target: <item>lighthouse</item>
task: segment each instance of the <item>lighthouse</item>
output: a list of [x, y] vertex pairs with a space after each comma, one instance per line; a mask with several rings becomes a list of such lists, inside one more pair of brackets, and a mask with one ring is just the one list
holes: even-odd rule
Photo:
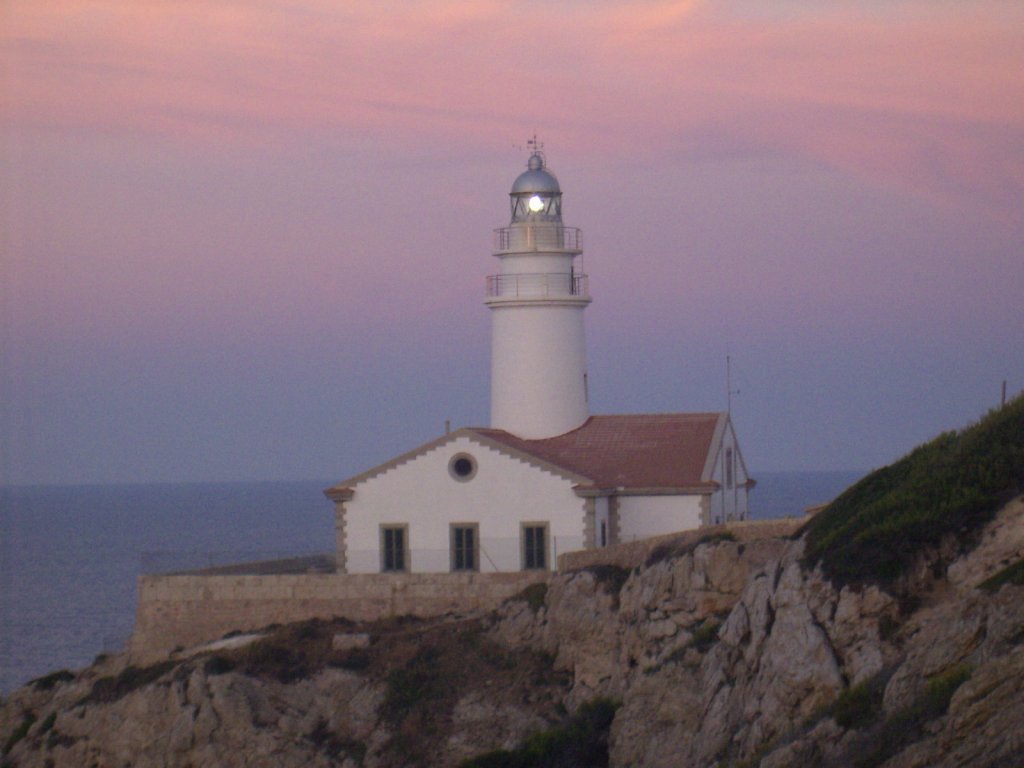
[[[582, 262], [581, 231], [562, 225], [562, 190], [535, 141], [526, 167], [511, 184], [509, 224], [493, 232], [497, 271], [486, 279], [486, 303], [492, 319], [492, 410], [490, 427], [465, 427], [451, 431], [324, 490], [335, 506], [336, 569], [344, 573], [502, 573], [547, 571], [557, 566], [560, 553], [601, 547], [747, 518], [747, 494], [752, 487], [728, 412], [591, 414], [588, 406], [584, 311], [591, 301]], [[447, 581], [437, 597], [439, 610], [450, 610], [473, 591], [474, 606], [481, 600], [475, 579]], [[492, 581], [494, 599], [514, 594], [533, 578]], [[436, 610], [417, 596], [403, 611]], [[388, 578], [386, 589], [405, 588]]]
[[582, 425], [589, 417], [583, 311], [591, 301], [587, 277], [581, 268], [582, 244], [581, 231], [562, 224], [562, 192], [535, 141], [534, 148], [525, 170], [515, 180], [510, 191], [511, 219], [508, 226], [494, 230], [493, 254], [498, 260], [498, 272], [487, 278], [486, 301], [492, 316], [491, 403], [491, 426], [530, 440], [561, 435]]

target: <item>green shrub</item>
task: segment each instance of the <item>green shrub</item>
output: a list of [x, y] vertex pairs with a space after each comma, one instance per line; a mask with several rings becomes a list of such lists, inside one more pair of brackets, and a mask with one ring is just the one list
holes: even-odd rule
[[1004, 584], [1010, 584], [1019, 586], [1024, 585], [1024, 558], [998, 572], [978, 585], [978, 588], [989, 593], [994, 593]]
[[462, 768], [581, 768], [603, 768], [608, 766], [608, 732], [619, 704], [607, 699], [596, 699], [580, 707], [579, 711], [560, 726], [534, 734], [515, 750], [499, 750], [482, 755], [462, 763]]
[[31, 726], [35, 723], [37, 718], [33, 712], [29, 711], [25, 711], [22, 717], [22, 721], [19, 725], [9, 736], [0, 752], [0, 754], [7, 755], [17, 743], [26, 737]]
[[991, 519], [1000, 506], [1024, 489], [1024, 396], [1019, 396], [1000, 410], [993, 411], [976, 424], [960, 432], [948, 432], [923, 445], [895, 463], [868, 475], [842, 494], [804, 527], [807, 535], [806, 564], [813, 565], [820, 562], [826, 574], [837, 584], [868, 582], [886, 584], [899, 577], [922, 551], [936, 546], [948, 535], [956, 536], [963, 546], [969, 543], [971, 536]]
[[382, 714], [385, 720], [393, 725], [398, 723], [414, 708], [436, 697], [445, 688], [437, 662], [439, 650], [429, 645], [421, 648], [405, 666], [393, 670], [387, 675], [385, 696], [382, 708]]
[[884, 691], [884, 681], [876, 677], [862, 682], [843, 691], [832, 706], [830, 712], [838, 725], [844, 728], [861, 728], [878, 720], [882, 713], [882, 706]]
[[293, 636], [297, 641], [314, 640], [321, 636], [326, 623], [319, 619], [316, 618], [294, 625]]
[[72, 737], [66, 734], [60, 733], [57, 729], [52, 729], [49, 733], [46, 739], [46, 748], [51, 751], [58, 747], [69, 748], [79, 741], [83, 737]]
[[244, 671], [250, 675], [273, 678], [283, 683], [293, 682], [306, 676], [307, 671], [301, 650], [297, 647], [280, 639], [267, 639], [253, 644], [242, 654]]
[[943, 673], [930, 678], [927, 683], [921, 707], [924, 714], [929, 720], [946, 713], [952, 696], [960, 686], [970, 678], [973, 668], [968, 664], [960, 664]]
[[361, 764], [367, 752], [367, 747], [365, 743], [352, 739], [342, 737], [330, 730], [326, 720], [321, 717], [307, 737], [319, 750], [336, 762], [344, 757], [352, 757], [356, 763]]
[[514, 768], [525, 765], [520, 758], [513, 751], [505, 750], [496, 750], [476, 757], [466, 761], [460, 764], [460, 768]]
[[709, 618], [694, 629], [691, 641], [690, 646], [696, 649], [703, 654], [719, 641], [719, 630], [721, 626], [721, 622]]
[[899, 629], [900, 625], [899, 621], [890, 614], [884, 614], [879, 619], [878, 624], [879, 636], [882, 641], [889, 641], [895, 636]]
[[229, 657], [224, 655], [217, 654], [208, 658], [204, 664], [204, 673], [209, 676], [214, 676], [227, 673], [233, 671], [237, 665], [235, 659]]
[[237, 670], [247, 675], [274, 679], [283, 683], [289, 683], [309, 677], [325, 667], [333, 657], [332, 640], [336, 627], [316, 619], [280, 627], [264, 637], [235, 651], [226, 654], [230, 660], [235, 662]]
[[74, 674], [66, 669], [62, 669], [42, 677], [29, 681], [28, 685], [32, 686], [35, 691], [46, 691], [50, 690], [61, 683], [70, 681], [74, 679]]
[[665, 542], [654, 547], [646, 559], [644, 565], [650, 567], [663, 561], [680, 557], [693, 552], [696, 548], [704, 544], [732, 541], [736, 541], [735, 535], [728, 531], [720, 531], [706, 534], [695, 541], [686, 542], [686, 537]]
[[547, 582], [538, 582], [528, 586], [515, 596], [513, 599], [525, 601], [535, 614], [545, 603], [548, 586]]
[[362, 671], [368, 669], [372, 660], [370, 653], [362, 649], [351, 649], [337, 654], [330, 660], [330, 666], [345, 669], [351, 671]]
[[918, 738], [920, 732], [918, 724], [906, 712], [899, 713], [884, 721], [880, 728], [867, 739], [861, 742], [858, 749], [850, 749], [850, 763], [856, 768], [876, 768]]
[[156, 680], [178, 665], [175, 661], [165, 661], [151, 666], [139, 668], [134, 666], [128, 666], [119, 675], [100, 678], [94, 683], [90, 693], [78, 703], [109, 703], [119, 700], [131, 692]]
[[582, 570], [593, 574], [598, 584], [601, 585], [606, 593], [617, 597], [628, 579], [631, 573], [630, 569], [611, 564], [603, 564], [586, 567]]
[[876, 768], [914, 742], [920, 739], [925, 732], [925, 725], [930, 721], [945, 714], [953, 694], [971, 676], [972, 668], [964, 663], [928, 680], [923, 694], [913, 704], [885, 719], [881, 724], [852, 746], [848, 753], [850, 757], [849, 763], [858, 768]]
[[42, 722], [40, 725], [39, 732], [40, 735], [48, 733], [53, 727], [56, 721], [57, 716], [57, 712], [51, 712]]
[[438, 750], [446, 738], [456, 704], [466, 690], [478, 690], [485, 680], [487, 689], [503, 690], [500, 696], [535, 701], [547, 715], [556, 698], [562, 696], [571, 683], [570, 675], [552, 670], [553, 658], [525, 651], [513, 651], [498, 644], [487, 635], [484, 621], [440, 622], [424, 631], [383, 634], [374, 642], [371, 675], [383, 682], [383, 699], [380, 709], [380, 718], [392, 736], [386, 747], [390, 764], [413, 766], [435, 765]]

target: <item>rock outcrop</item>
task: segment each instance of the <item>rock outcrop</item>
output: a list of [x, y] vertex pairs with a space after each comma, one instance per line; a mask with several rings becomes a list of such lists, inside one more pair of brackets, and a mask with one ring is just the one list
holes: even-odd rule
[[323, 621], [286, 628], [228, 646], [192, 649], [146, 669], [124, 668], [125, 660], [109, 659], [78, 673], [57, 673], [18, 690], [0, 705], [0, 732], [7, 766], [332, 766], [456, 765], [473, 755], [514, 745], [598, 696], [619, 702], [609, 735], [609, 764], [619, 766], [993, 766], [1024, 764], [1024, 585], [981, 583], [1024, 559], [1024, 501], [1018, 498], [1001, 511], [966, 555], [951, 547], [924, 557], [912, 576], [887, 590], [871, 585], [837, 587], [803, 560], [804, 541], [796, 537], [737, 542], [726, 537], [657, 549], [639, 566], [599, 565], [555, 576], [491, 614], [366, 625]]

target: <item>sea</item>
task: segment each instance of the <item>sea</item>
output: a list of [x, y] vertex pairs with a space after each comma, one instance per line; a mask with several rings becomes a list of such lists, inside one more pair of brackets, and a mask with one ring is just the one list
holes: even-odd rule
[[[86, 666], [98, 655], [120, 652], [131, 634], [134, 617], [137, 579], [141, 575], [249, 561], [331, 552], [333, 545], [333, 507], [322, 494], [330, 480], [293, 482], [19, 486], [0, 487], [0, 695], [49, 672]], [[766, 519], [801, 514], [806, 508], [828, 502], [865, 473], [861, 472], [778, 472], [757, 474], [757, 485], [750, 497], [751, 518]]]

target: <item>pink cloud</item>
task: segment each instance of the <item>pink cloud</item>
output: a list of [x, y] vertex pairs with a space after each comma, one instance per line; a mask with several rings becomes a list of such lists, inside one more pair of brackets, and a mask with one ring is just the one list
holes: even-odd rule
[[776, 19], [747, 17], [740, 6], [712, 6], [690, 1], [529, 4], [517, 14], [494, 0], [342, 4], [319, 1], [255, 5], [232, 2], [106, 2], [82, 5], [52, 0], [15, 3], [0, 39], [12, 85], [0, 103], [15, 128], [150, 134], [202, 143], [265, 146], [313, 136], [346, 144], [371, 142], [392, 147], [493, 144], [546, 128], [577, 153], [639, 152], [651, 158], [679, 149], [696, 157], [718, 152], [745, 154], [788, 152], [947, 207], [973, 206], [1013, 225], [1024, 184], [1024, 76], [1024, 10], [993, 0], [956, 7], [911, 2], [894, 9], [831, 6]]

